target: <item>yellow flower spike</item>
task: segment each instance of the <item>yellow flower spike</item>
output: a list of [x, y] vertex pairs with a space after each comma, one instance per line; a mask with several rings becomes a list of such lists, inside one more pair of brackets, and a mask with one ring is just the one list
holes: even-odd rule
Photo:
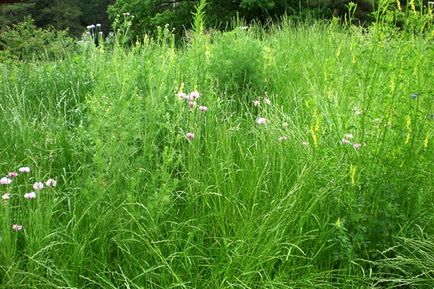
[[388, 114], [386, 127], [389, 127], [389, 129], [392, 125], [393, 121], [393, 114], [391, 110]]
[[336, 51], [336, 56], [338, 59], [341, 53], [341, 48], [339, 45]]
[[351, 163], [350, 168], [350, 177], [352, 186], [354, 186], [356, 182], [356, 178], [357, 166], [353, 166]]
[[314, 120], [312, 123], [310, 130], [312, 139], [315, 147], [319, 146], [318, 145], [318, 137], [317, 133], [319, 132], [320, 128], [320, 120], [318, 116], [317, 112], [314, 112], [313, 116]]
[[318, 145], [318, 139], [315, 131], [313, 126], [312, 124], [311, 131], [311, 136], [315, 147], [319, 146]]
[[184, 82], [181, 82], [178, 92], [183, 92], [184, 86]]
[[314, 128], [316, 132], [318, 132], [320, 128], [320, 121], [318, 117], [316, 119], [315, 127]]
[[170, 49], [170, 57], [169, 55], [170, 59], [170, 63], [173, 63], [175, 56], [175, 50], [172, 46]]
[[337, 228], [341, 228], [342, 226], [342, 222], [340, 218], [338, 218], [335, 223], [335, 225]]
[[395, 88], [395, 81], [393, 77], [390, 79], [390, 89], [392, 93], [394, 92]]
[[401, 11], [402, 11], [402, 9], [401, 4], [399, 0], [396, 0], [398, 10]]
[[410, 142], [412, 130], [411, 127], [411, 116], [409, 115], [407, 115], [405, 119], [406, 121], [406, 130], [407, 134], [406, 132], [405, 144], [408, 144]]
[[417, 13], [416, 10], [415, 5], [415, 1], [414, 0], [410, 0], [410, 3], [411, 9], [413, 13]]
[[331, 87], [329, 87], [328, 90], [327, 95], [329, 100], [330, 99], [331, 100], [332, 99], [333, 91]]
[[423, 142], [423, 146], [425, 149], [428, 148], [429, 142], [429, 134], [427, 133], [425, 137]]

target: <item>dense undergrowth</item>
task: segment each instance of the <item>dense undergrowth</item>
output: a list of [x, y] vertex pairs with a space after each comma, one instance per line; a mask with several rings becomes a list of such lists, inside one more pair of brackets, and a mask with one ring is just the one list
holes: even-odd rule
[[[81, 50], [58, 60], [1, 65], [0, 101], [0, 166], [3, 202], [0, 208], [0, 283], [2, 288], [428, 288], [434, 287], [433, 193], [434, 55], [433, 38], [424, 34], [398, 32], [383, 25], [373, 25], [370, 29], [329, 23], [295, 24], [285, 21], [266, 32], [260, 27], [237, 28], [230, 32], [193, 33], [181, 48], [175, 48], [172, 36], [164, 29], [155, 40], [148, 39], [130, 48], [95, 46], [82, 42]], [[58, 182], [56, 186], [41, 189], [37, 183], [52, 178]], [[23, 195], [35, 190], [35, 195]]]

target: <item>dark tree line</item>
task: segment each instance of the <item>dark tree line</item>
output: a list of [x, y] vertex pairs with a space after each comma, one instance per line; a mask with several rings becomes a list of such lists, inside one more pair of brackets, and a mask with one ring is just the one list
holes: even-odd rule
[[[101, 23], [102, 31], [106, 33], [111, 29], [111, 24], [118, 15], [128, 12], [135, 16], [131, 27], [134, 37], [140, 37], [146, 32], [155, 31], [156, 27], [167, 24], [179, 34], [190, 28], [192, 21], [192, 15], [199, 0], [50, 0], [0, 0], [0, 32], [12, 24], [22, 21], [26, 16], [31, 15], [37, 27], [52, 27], [59, 30], [69, 29], [70, 35], [77, 36], [84, 32], [87, 25]], [[206, 19], [209, 27], [224, 29], [231, 20], [237, 17], [244, 19], [247, 23], [251, 21], [265, 22], [271, 19], [277, 19], [280, 15], [286, 14], [303, 18], [306, 11], [314, 11], [317, 17], [343, 16], [348, 10], [348, 5], [351, 1], [357, 4], [354, 16], [362, 23], [372, 20], [371, 13], [380, 0], [208, 0], [206, 8]], [[393, 6], [400, 2], [402, 7], [408, 6], [409, 0], [399, 0], [390, 2]], [[20, 3], [4, 3], [18, 1]], [[429, 0], [422, 0], [423, 4]]]
[[60, 30], [68, 29], [71, 35], [77, 36], [84, 32], [86, 25], [99, 23], [102, 24], [102, 29], [106, 32], [110, 30], [111, 26], [107, 12], [107, 7], [115, 2], [115, 0], [94, 0], [90, 1], [86, 0], [25, 0], [15, 3], [4, 3], [0, 2], [0, 29], [3, 31], [6, 27], [21, 21], [27, 16], [31, 16], [35, 20], [35, 24], [39, 27], [53, 27]]

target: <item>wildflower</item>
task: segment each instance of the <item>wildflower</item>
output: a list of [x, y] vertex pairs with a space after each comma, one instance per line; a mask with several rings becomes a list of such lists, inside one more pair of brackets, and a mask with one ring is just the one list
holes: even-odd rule
[[185, 133], [187, 134], [185, 135], [188, 140], [192, 140], [195, 136], [194, 133], [190, 132], [187, 132], [189, 133]]
[[349, 140], [353, 138], [353, 135], [351, 134], [346, 134], [345, 133], [344, 138]]
[[32, 199], [36, 198], [36, 194], [35, 192], [31, 192], [29, 193], [25, 193], [24, 196], [25, 199]]
[[362, 144], [358, 143], [354, 143], [356, 144], [353, 144], [353, 148], [357, 150], [361, 148]]
[[340, 218], [339, 217], [335, 223], [335, 225], [337, 228], [341, 228], [342, 226], [342, 222]]
[[280, 136], [278, 140], [281, 142], [283, 142], [289, 139], [288, 138], [287, 136]]
[[184, 100], [188, 99], [188, 98], [187, 94], [181, 91], [177, 93], [177, 95], [180, 99], [184, 99]]
[[309, 147], [309, 142], [305, 141], [304, 142], [303, 140], [302, 145], [307, 147], [308, 145]]
[[199, 106], [199, 110], [202, 112], [206, 112], [208, 109], [208, 107], [204, 106]]
[[17, 224], [13, 224], [12, 226], [12, 230], [16, 231], [19, 232], [17, 231], [22, 231], [23, 227], [23, 225]]
[[416, 93], [415, 93], [411, 93], [410, 97], [413, 99], [415, 99], [420, 95]]
[[3, 185], [9, 185], [12, 181], [11, 179], [7, 177], [4, 177], [0, 179], [0, 184]]
[[288, 127], [288, 123], [286, 122], [285, 121], [282, 125], [283, 130], [284, 129], [287, 129]]
[[55, 187], [57, 185], [57, 181], [54, 179], [50, 179], [52, 178], [48, 179], [45, 183], [46, 186], [49, 187]]
[[350, 144], [350, 141], [346, 138], [344, 138], [340, 141], [342, 142], [340, 143], [345, 145], [346, 144]]
[[97, 25], [96, 23], [96, 27], [100, 28], [101, 26], [102, 25], [98, 23]]
[[266, 123], [266, 119], [262, 117], [259, 117], [256, 122], [258, 123], [256, 124], [263, 125]]
[[256, 107], [260, 105], [260, 101], [257, 99], [253, 101], [254, 106]]
[[44, 185], [42, 182], [35, 182], [33, 185], [33, 189], [37, 191], [43, 189]]
[[264, 103], [268, 105], [271, 105], [271, 100], [267, 97], [264, 98]]
[[191, 101], [191, 99], [188, 103], [189, 108], [191, 109], [197, 105], [198, 104], [194, 101]]
[[359, 116], [362, 115], [363, 112], [361, 112], [363, 111], [357, 108], [354, 110], [355, 115]]
[[353, 164], [351, 164], [350, 167], [350, 175], [351, 183], [353, 186], [357, 183], [356, 182], [357, 166], [353, 166]]
[[5, 201], [7, 201], [11, 198], [11, 194], [9, 193], [5, 193], [2, 195], [2, 199]]
[[193, 91], [191, 92], [190, 92], [189, 96], [189, 100], [193, 100], [198, 98], [200, 97], [200, 93], [197, 91]]
[[19, 170], [20, 173], [29, 173], [30, 172], [30, 168], [28, 167], [20, 167]]
[[9, 178], [14, 178], [18, 176], [18, 173], [14, 172], [9, 172], [8, 175]]

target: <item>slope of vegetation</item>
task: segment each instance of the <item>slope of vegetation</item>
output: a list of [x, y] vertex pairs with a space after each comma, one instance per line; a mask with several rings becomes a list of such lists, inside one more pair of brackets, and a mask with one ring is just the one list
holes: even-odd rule
[[366, 29], [329, 23], [294, 24], [287, 20], [265, 32], [261, 27], [237, 28], [229, 32], [200, 33], [200, 20], [182, 48], [175, 48], [173, 37], [165, 28], [155, 37], [125, 49], [119, 45], [94, 47], [93, 42], [81, 42], [80, 51], [54, 61], [2, 64], [0, 88], [0, 187], [3, 198], [0, 208], [0, 283], [2, 288], [395, 288], [432, 288], [434, 284], [433, 249], [433, 191], [434, 59], [433, 38], [429, 35], [399, 32], [379, 24]]

